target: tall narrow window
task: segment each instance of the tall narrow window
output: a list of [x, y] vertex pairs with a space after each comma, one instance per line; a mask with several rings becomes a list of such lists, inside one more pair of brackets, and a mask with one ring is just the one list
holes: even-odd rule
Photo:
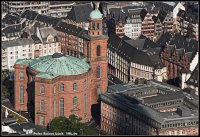
[[87, 111], [87, 95], [85, 93], [84, 98], [84, 113], [88, 112]]
[[44, 117], [41, 117], [41, 125], [44, 125], [45, 123]]
[[56, 100], [54, 100], [54, 119], [56, 116]]
[[97, 87], [97, 101], [99, 99], [101, 92], [101, 86], [99, 84]]
[[41, 107], [40, 108], [41, 112], [44, 112], [44, 100], [41, 100], [40, 105]]
[[62, 82], [60, 85], [60, 91], [63, 92], [64, 92], [64, 84]]
[[98, 45], [97, 48], [97, 56], [100, 56], [100, 45]]
[[20, 86], [20, 104], [24, 104], [24, 87], [22, 86]]
[[45, 93], [45, 89], [43, 85], [42, 84], [40, 91], [41, 89], [41, 94], [44, 94]]
[[100, 74], [101, 68], [99, 65], [97, 68], [97, 78], [100, 78]]
[[97, 23], [97, 29], [99, 29], [99, 23]]
[[74, 106], [77, 106], [77, 97], [74, 97], [73, 102]]
[[56, 94], [56, 85], [54, 85], [54, 94]]
[[77, 91], [77, 85], [78, 84], [74, 83], [73, 88], [74, 91]]
[[24, 80], [24, 72], [20, 72], [20, 80]]
[[95, 23], [92, 23], [92, 29], [95, 30]]
[[86, 90], [87, 86], [87, 81], [85, 79], [84, 83], [84, 87]]
[[60, 116], [64, 116], [64, 98], [61, 98], [60, 101]]

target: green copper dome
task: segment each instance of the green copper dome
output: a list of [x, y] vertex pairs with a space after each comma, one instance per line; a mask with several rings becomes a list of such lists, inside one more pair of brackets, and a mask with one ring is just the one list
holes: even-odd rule
[[90, 14], [90, 18], [93, 19], [102, 19], [102, 15], [100, 11], [97, 9], [93, 10]]
[[[81, 59], [66, 55], [65, 56], [61, 55], [56, 56], [52, 55], [49, 55], [34, 59], [30, 61], [24, 61], [20, 60], [15, 63], [18, 64], [26, 64], [30, 66], [28, 67], [38, 72], [40, 72], [40, 74], [36, 75], [36, 77], [40, 77], [48, 79], [51, 79], [60, 75], [64, 76], [79, 75], [88, 72], [91, 67], [90, 66], [86, 61], [85, 59]], [[57, 52], [56, 54], [58, 54]], [[27, 63], [24, 63], [25, 62]]]

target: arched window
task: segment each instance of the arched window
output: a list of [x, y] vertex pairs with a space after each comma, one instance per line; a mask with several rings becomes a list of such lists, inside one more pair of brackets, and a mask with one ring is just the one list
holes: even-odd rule
[[54, 100], [54, 117], [56, 117], [56, 100]]
[[84, 113], [87, 113], [87, 95], [85, 93], [84, 98]]
[[24, 72], [20, 72], [20, 78], [18, 79], [23, 80], [24, 80]]
[[95, 23], [92, 23], [92, 29], [95, 30]]
[[42, 84], [40, 91], [41, 89], [41, 94], [44, 94], [45, 93], [45, 89], [43, 85]]
[[101, 86], [99, 84], [97, 87], [97, 101], [100, 97], [101, 91]]
[[61, 98], [60, 101], [60, 116], [64, 116], [64, 98]]
[[100, 74], [101, 68], [99, 65], [97, 68], [97, 78], [100, 78]]
[[20, 86], [20, 104], [24, 104], [24, 86]]
[[64, 92], [64, 84], [62, 82], [60, 85], [60, 91], [63, 92]]
[[97, 48], [97, 56], [100, 56], [100, 45], [98, 45]]
[[77, 106], [77, 97], [74, 97], [73, 101], [73, 105], [76, 106]]
[[97, 29], [99, 29], [99, 23], [97, 23]]
[[87, 81], [85, 79], [84, 83], [84, 87], [86, 90], [87, 86]]
[[44, 100], [41, 100], [40, 105], [40, 111], [43, 112], [44, 112]]
[[54, 85], [54, 89], [53, 90], [54, 94], [56, 94], [56, 85]]
[[45, 123], [45, 121], [44, 117], [41, 117], [41, 125], [44, 125]]
[[74, 91], [77, 91], [77, 85], [78, 84], [74, 83], [73, 88]]

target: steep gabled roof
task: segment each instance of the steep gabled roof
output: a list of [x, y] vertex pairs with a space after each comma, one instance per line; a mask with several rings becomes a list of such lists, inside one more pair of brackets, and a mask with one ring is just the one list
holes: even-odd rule
[[191, 52], [187, 52], [186, 54], [185, 52], [187, 62], [190, 63], [193, 56], [193, 53]]
[[143, 21], [145, 17], [148, 12], [144, 9], [142, 9], [140, 13], [141, 18], [142, 20]]
[[65, 18], [72, 20], [76, 22], [84, 22], [88, 21], [89, 17], [90, 14], [93, 9], [91, 6], [90, 2], [89, 4], [85, 4], [77, 5], [73, 6], [70, 12], [69, 12], [67, 17]]
[[172, 38], [172, 35], [168, 32], [164, 33], [163, 33], [156, 42], [158, 44], [162, 46], [160, 47], [164, 47], [165, 46], [168, 41], [169, 43], [170, 38]]
[[181, 34], [177, 33], [176, 33], [169, 44], [172, 45], [176, 45], [176, 47], [177, 49], [182, 48], [184, 48], [186, 52], [196, 52], [198, 49], [198, 41], [191, 39], [189, 42], [187, 41], [186, 40]]
[[163, 10], [160, 10], [159, 15], [158, 13], [158, 18], [159, 18], [162, 23], [167, 15], [167, 12]]
[[55, 26], [59, 23], [60, 23], [62, 19], [54, 17], [41, 14], [39, 14], [36, 18], [36, 20], [42, 22], [50, 24], [53, 26]]
[[190, 78], [186, 81], [187, 84], [192, 85], [196, 87], [198, 87], [199, 79], [199, 65], [198, 63], [194, 70], [191, 74]]
[[31, 37], [35, 44], [41, 43], [41, 40], [36, 36], [38, 35], [35, 34], [31, 35]]
[[71, 24], [69, 24], [65, 22], [61, 22], [57, 24], [58, 25], [54, 27], [54, 29], [59, 31], [67, 33], [67, 34], [81, 37], [82, 35], [81, 34], [86, 31], [88, 30], [84, 30], [84, 29]]
[[9, 14], [6, 14], [2, 20], [2, 24], [4, 24], [11, 25], [16, 23], [14, 22], [19, 23], [20, 23], [21, 19], [20, 17]]
[[34, 11], [27, 10], [25, 11], [21, 14], [21, 18], [25, 18], [30, 20], [34, 20], [38, 14], [38, 13]]
[[184, 49], [182, 48], [178, 49], [176, 49], [177, 54], [178, 58], [179, 62], [180, 61], [184, 53]]

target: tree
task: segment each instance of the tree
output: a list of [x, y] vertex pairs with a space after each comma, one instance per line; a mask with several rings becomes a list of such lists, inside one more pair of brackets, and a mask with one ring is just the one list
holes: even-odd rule
[[60, 116], [61, 117], [57, 117], [52, 120], [50, 124], [50, 132], [61, 132], [65, 134], [63, 135], [65, 135], [67, 131], [68, 133], [71, 125], [71, 123], [66, 117]]
[[68, 117], [70, 118], [62, 117], [57, 117], [52, 120], [50, 124], [50, 132], [61, 132], [65, 134], [66, 136], [66, 132], [77, 133], [79, 135], [83, 134], [86, 135], [88, 131], [88, 127], [85, 123], [81, 123], [82, 118], [79, 117], [79, 118], [73, 114]]

